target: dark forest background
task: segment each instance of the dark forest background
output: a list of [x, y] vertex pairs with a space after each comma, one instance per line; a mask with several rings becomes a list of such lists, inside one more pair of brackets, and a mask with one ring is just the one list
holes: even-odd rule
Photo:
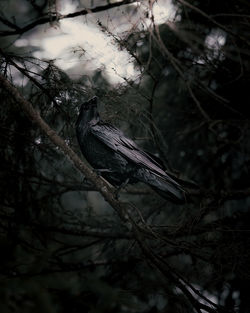
[[[0, 59], [1, 81], [0, 97], [1, 137], [0, 208], [0, 311], [17, 313], [42, 312], [100, 313], [123, 312], [157, 313], [198, 312], [250, 312], [249, 282], [250, 274], [250, 179], [249, 101], [250, 76], [250, 2], [246, 0], [174, 1], [175, 14], [171, 21], [166, 20], [160, 24], [155, 22], [153, 11], [154, 1], [124, 1], [75, 1], [75, 17], [90, 14], [96, 18], [96, 26], [123, 51], [127, 51], [134, 66], [140, 75], [135, 79], [125, 77], [122, 83], [112, 84], [101, 67], [86, 73], [87, 63], [81, 61], [82, 75], [76, 79], [55, 65], [55, 60], [35, 58], [34, 53], [39, 47], [14, 45], [17, 39], [41, 35], [43, 27], [60, 29], [60, 20], [69, 17], [61, 16], [58, 8], [59, 0], [21, 0], [16, 4], [12, 1], [2, 1], [0, 5]], [[193, 197], [193, 202], [182, 205], [173, 204], [160, 197], [143, 184], [128, 186], [120, 192], [119, 202], [124, 203], [130, 218], [126, 221], [117, 212], [117, 208], [105, 201], [99, 192], [99, 186], [87, 181], [84, 176], [69, 160], [66, 153], [61, 151], [24, 111], [14, 92], [2, 83], [6, 80], [14, 85], [24, 98], [29, 101], [47, 123], [83, 160], [75, 137], [75, 123], [80, 105], [94, 95], [98, 96], [102, 118], [119, 127], [142, 147], [161, 158], [169, 171], [180, 178], [195, 181], [200, 188]], [[110, 29], [105, 16], [106, 12], [113, 21], [126, 20], [129, 26], [126, 31], [119, 33]], [[85, 47], [80, 47], [83, 56]]]

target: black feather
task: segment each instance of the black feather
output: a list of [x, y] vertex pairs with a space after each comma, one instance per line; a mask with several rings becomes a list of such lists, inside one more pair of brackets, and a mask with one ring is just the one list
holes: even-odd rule
[[164, 169], [163, 164], [159, 159], [144, 151], [133, 141], [125, 136], [122, 131], [110, 124], [101, 121], [97, 110], [97, 99], [96, 97], [82, 104], [76, 124], [76, 131], [77, 137], [82, 153], [90, 164], [96, 169], [110, 171], [103, 171], [101, 175], [112, 184], [116, 186], [122, 185], [125, 181], [129, 180], [129, 183], [135, 183], [139, 181], [143, 182], [149, 185], [163, 197], [178, 203], [184, 203], [187, 195], [186, 192], [173, 176], [166, 173]]

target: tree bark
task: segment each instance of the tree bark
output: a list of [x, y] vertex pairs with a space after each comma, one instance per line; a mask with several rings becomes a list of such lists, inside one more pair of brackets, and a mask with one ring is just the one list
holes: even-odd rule
[[17, 88], [12, 85], [5, 77], [0, 74], [0, 84], [20, 106], [30, 120], [40, 128], [48, 137], [55, 146], [59, 147], [66, 157], [72, 161], [75, 167], [95, 186], [97, 191], [101, 193], [106, 201], [112, 206], [123, 220], [127, 220], [125, 212], [128, 205], [117, 200], [113, 193], [114, 189], [104, 180], [100, 177], [84, 163], [82, 161], [78, 156], [66, 143], [62, 138], [58, 136], [56, 132], [42, 119], [39, 113], [33, 108], [32, 104], [23, 97], [20, 93]]

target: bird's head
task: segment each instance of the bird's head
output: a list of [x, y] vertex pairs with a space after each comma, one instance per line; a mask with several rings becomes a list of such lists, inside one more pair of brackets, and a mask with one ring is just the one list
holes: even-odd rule
[[94, 97], [87, 101], [82, 104], [80, 110], [78, 118], [76, 122], [76, 126], [79, 127], [85, 127], [83, 126], [90, 122], [93, 123], [97, 123], [99, 120], [99, 114], [97, 110], [97, 98], [95, 95]]
[[97, 108], [97, 97], [95, 96], [89, 100], [88, 101], [83, 103], [81, 107], [80, 112], [82, 111], [86, 111], [93, 110], [95, 108]]

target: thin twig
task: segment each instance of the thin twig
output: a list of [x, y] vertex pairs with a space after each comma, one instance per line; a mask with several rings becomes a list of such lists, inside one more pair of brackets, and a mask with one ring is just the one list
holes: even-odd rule
[[5, 20], [4, 19], [6, 25], [7, 22], [11, 28], [14, 28], [14, 30], [8, 30], [0, 31], [0, 36], [20, 35], [36, 27], [37, 26], [49, 23], [56, 22], [57, 22], [63, 19], [73, 18], [86, 15], [90, 13], [96, 13], [115, 8], [124, 5], [131, 4], [135, 2], [138, 2], [138, 0], [122, 0], [124, 1], [109, 3], [106, 5], [100, 6], [93, 8], [89, 8], [85, 9], [75, 12], [64, 15], [61, 15], [56, 12], [53, 14], [50, 13], [49, 15], [36, 20], [34, 22], [30, 23], [23, 27], [20, 27], [11, 25], [9, 21]]

